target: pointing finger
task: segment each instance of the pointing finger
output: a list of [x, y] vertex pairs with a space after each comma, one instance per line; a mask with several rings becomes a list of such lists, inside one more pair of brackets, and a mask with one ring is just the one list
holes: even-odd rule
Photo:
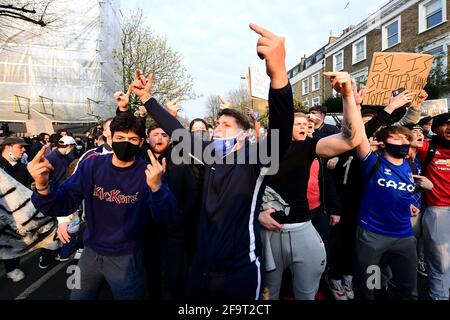
[[275, 36], [273, 33], [268, 30], [253, 23], [252, 23], [249, 25], [250, 29], [251, 29], [258, 34], [265, 37], [269, 37], [270, 38]]
[[39, 163], [43, 158], [47, 148], [47, 146], [43, 146], [36, 155], [31, 162], [32, 163]]

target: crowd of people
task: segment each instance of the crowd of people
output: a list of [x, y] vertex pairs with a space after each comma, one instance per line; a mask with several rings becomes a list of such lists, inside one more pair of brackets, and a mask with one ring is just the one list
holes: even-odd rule
[[[321, 293], [327, 292], [336, 300], [375, 300], [388, 290], [390, 298], [399, 299], [418, 299], [418, 274], [427, 278], [429, 299], [449, 300], [450, 282], [450, 113], [422, 119], [420, 106], [409, 106], [417, 94], [406, 90], [391, 99], [391, 103], [379, 111], [362, 106], [366, 89], [358, 89], [347, 72], [324, 72], [334, 90], [342, 96], [343, 118], [340, 128], [325, 123], [326, 106], [313, 106], [307, 114], [294, 112], [292, 91], [286, 72], [284, 38], [253, 24], [249, 27], [258, 34], [257, 53], [265, 61], [267, 74], [270, 78], [268, 126], [262, 134], [257, 114], [251, 110], [244, 116], [224, 100], [213, 128], [203, 119], [194, 119], [186, 129], [177, 119], [178, 99], [164, 101], [165, 108], [152, 96], [152, 76], [143, 76], [138, 69], [127, 93], [119, 92], [114, 95], [118, 107], [115, 117], [104, 121], [93, 136], [95, 145], [88, 146], [79, 137], [73, 138], [67, 130], [51, 135], [41, 133], [31, 145], [21, 138], [9, 137], [3, 141], [0, 168], [33, 191], [31, 200], [36, 209], [48, 216], [58, 217], [57, 237], [61, 244], [57, 251], [43, 250], [38, 267], [47, 268], [54, 260], [67, 261], [74, 253], [79, 259], [81, 286], [71, 290], [71, 300], [95, 299], [103, 281], [107, 282], [115, 299], [140, 299], [146, 296], [152, 299], [229, 300], [276, 300], [290, 297], [299, 300], [320, 299]], [[19, 259], [4, 261], [8, 279], [19, 281], [24, 278]], [[136, 94], [142, 105], [135, 114], [129, 107], [130, 94]], [[272, 152], [270, 165], [255, 150], [265, 145]], [[391, 115], [398, 109], [406, 110], [402, 118], [395, 123]], [[277, 171], [270, 174], [268, 168], [276, 163]], [[419, 95], [422, 101], [428, 98], [423, 90]], [[214, 156], [212, 162], [207, 156], [209, 151]]]

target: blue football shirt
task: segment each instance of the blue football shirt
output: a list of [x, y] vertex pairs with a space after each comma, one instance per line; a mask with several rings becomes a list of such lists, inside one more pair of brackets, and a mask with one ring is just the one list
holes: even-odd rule
[[411, 211], [410, 207], [414, 200], [414, 196], [415, 184], [411, 167], [406, 160], [402, 165], [394, 165], [387, 160], [381, 155], [381, 163], [378, 170], [368, 182], [369, 175], [376, 163], [379, 156], [371, 152], [366, 158], [362, 160], [362, 173], [365, 183], [362, 202], [360, 209], [358, 222], [361, 227], [375, 233], [390, 237], [399, 238], [407, 237], [413, 235], [411, 223]]

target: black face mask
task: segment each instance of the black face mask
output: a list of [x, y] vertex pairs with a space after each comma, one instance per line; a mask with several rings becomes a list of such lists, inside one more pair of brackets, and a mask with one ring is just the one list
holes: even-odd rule
[[409, 144], [398, 145], [392, 144], [386, 142], [385, 144], [385, 148], [388, 153], [395, 158], [399, 159], [403, 159], [407, 156], [409, 152], [410, 146]]
[[125, 142], [113, 142], [112, 144], [112, 148], [114, 152], [114, 153], [119, 160], [126, 162], [132, 161], [135, 156], [140, 150], [140, 146], [138, 145], [133, 144], [127, 141], [123, 141]]

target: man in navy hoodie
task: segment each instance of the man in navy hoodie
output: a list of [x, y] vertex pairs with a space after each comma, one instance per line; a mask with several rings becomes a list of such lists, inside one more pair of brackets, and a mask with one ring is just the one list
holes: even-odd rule
[[85, 249], [78, 265], [81, 278], [80, 285], [72, 290], [71, 300], [94, 299], [102, 282], [106, 280], [112, 290], [115, 299], [137, 299], [143, 297], [144, 287], [144, 274], [142, 265], [141, 250], [144, 228], [147, 223], [149, 211], [155, 220], [162, 222], [170, 222], [176, 219], [176, 201], [170, 190], [161, 180], [167, 166], [164, 159], [161, 165], [150, 152], [151, 165], [135, 156], [144, 142], [145, 130], [141, 122], [131, 115], [126, 114], [115, 117], [111, 124], [112, 146], [114, 153], [103, 157], [93, 157], [81, 163], [77, 171], [56, 190], [51, 190], [48, 181], [50, 172], [53, 168], [44, 156], [45, 148], [41, 149], [35, 158], [28, 164], [28, 170], [37, 183], [31, 200], [36, 208], [46, 215], [55, 216], [75, 211], [84, 199], [87, 228], [84, 234]]
[[[197, 241], [197, 251], [189, 271], [187, 293], [189, 299], [206, 300], [252, 300], [259, 299], [261, 291], [261, 240], [258, 216], [265, 185], [265, 176], [276, 173], [279, 162], [288, 149], [292, 140], [293, 114], [293, 96], [285, 65], [285, 49], [284, 38], [254, 24], [249, 27], [260, 36], [257, 43], [257, 53], [260, 58], [265, 60], [267, 74], [271, 81], [268, 95], [269, 109], [269, 125], [267, 139], [251, 145], [246, 137], [249, 123], [237, 110], [225, 108], [219, 113], [211, 142], [206, 142], [193, 136], [183, 134], [188, 131], [151, 96], [152, 82], [152, 74], [146, 78], [138, 72], [132, 86], [132, 90], [140, 99], [149, 113], [167, 134], [171, 136], [175, 145], [173, 155], [180, 151], [193, 159], [192, 164], [204, 163], [202, 200]], [[319, 156], [332, 157], [357, 146], [362, 136], [357, 134], [351, 125], [344, 125], [345, 131], [320, 140], [317, 144], [316, 151]], [[352, 92], [351, 99], [344, 99], [344, 113], [349, 114], [345, 118], [348, 123], [353, 123], [358, 114]], [[341, 73], [330, 73], [334, 83], [347, 83], [346, 95], [352, 90], [349, 84], [350, 75]], [[259, 151], [265, 148], [270, 152], [270, 159], [267, 163]], [[187, 146], [179, 149], [177, 144]], [[213, 152], [213, 160], [208, 156]]]

